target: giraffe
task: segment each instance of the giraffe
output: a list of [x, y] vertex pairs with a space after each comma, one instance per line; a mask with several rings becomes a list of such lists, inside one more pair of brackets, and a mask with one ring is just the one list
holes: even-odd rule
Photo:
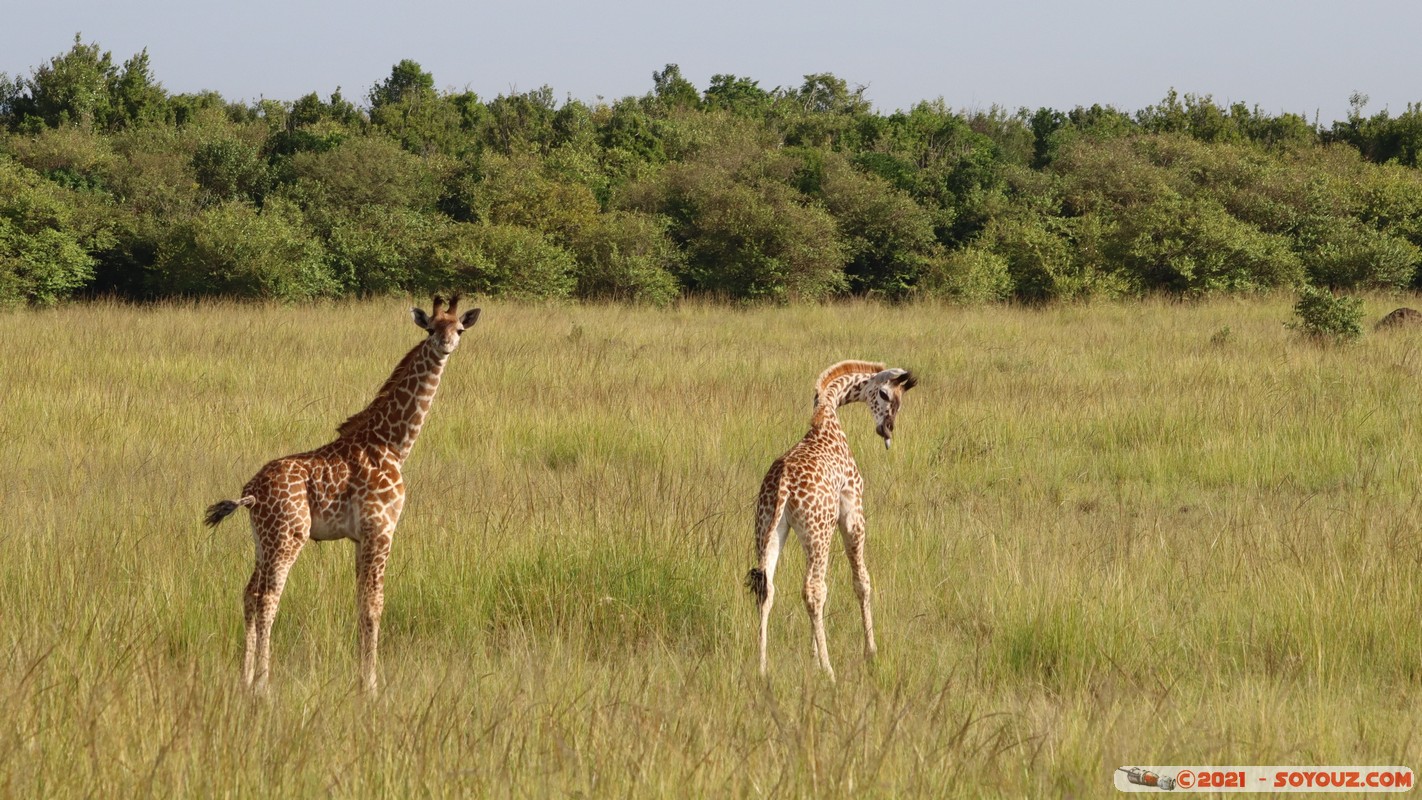
[[457, 293], [442, 311], [443, 298], [434, 296], [431, 313], [411, 308], [413, 322], [429, 335], [406, 354], [368, 406], [339, 425], [337, 439], [319, 448], [267, 462], [244, 487], [239, 500], [223, 500], [208, 507], [204, 523], [213, 527], [240, 507], [249, 508], [255, 548], [255, 566], [244, 594], [245, 640], [242, 684], [261, 693], [266, 690], [269, 676], [271, 630], [288, 573], [306, 542], [351, 538], [356, 546], [356, 584], [361, 680], [366, 691], [375, 692], [379, 625], [384, 603], [384, 574], [395, 528], [406, 497], [401, 469], [429, 412], [446, 360], [459, 344], [462, 333], [475, 324], [480, 312], [477, 308], [456, 317]]
[[808, 563], [803, 595], [811, 626], [812, 644], [818, 664], [833, 682], [834, 676], [825, 640], [823, 612], [827, 592], [826, 577], [834, 529], [838, 524], [850, 564], [865, 631], [865, 657], [872, 660], [876, 652], [870, 603], [870, 580], [864, 553], [863, 481], [838, 418], [837, 407], [854, 402], [866, 402], [875, 419], [876, 431], [889, 449], [903, 394], [917, 384], [917, 377], [904, 369], [886, 369], [884, 364], [849, 359], [830, 366], [817, 378], [811, 428], [802, 440], [772, 464], [762, 483], [756, 507], [756, 547], [759, 564], [750, 570], [745, 581], [758, 602], [760, 614], [759, 663], [761, 676], [767, 674], [767, 628], [775, 594], [774, 575], [781, 549], [792, 527], [798, 532]]

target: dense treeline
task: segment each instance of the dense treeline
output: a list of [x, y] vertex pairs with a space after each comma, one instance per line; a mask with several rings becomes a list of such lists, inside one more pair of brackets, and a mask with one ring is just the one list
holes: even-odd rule
[[718, 75], [701, 91], [672, 64], [653, 74], [651, 92], [607, 103], [559, 102], [550, 88], [483, 99], [470, 92], [442, 92], [416, 62], [402, 61], [357, 104], [340, 95], [234, 104], [215, 93], [168, 94], [155, 79], [145, 51], [122, 63], [77, 37], [72, 48], [22, 77], [0, 76], [0, 304], [49, 303], [78, 294], [113, 294], [134, 298], [215, 294], [296, 298], [453, 288], [502, 296], [616, 298], [663, 304], [684, 293], [776, 300], [864, 294], [894, 298], [935, 294], [969, 302], [1171, 292], [1189, 294], [1311, 285], [1341, 288], [1416, 287], [1422, 262], [1422, 104], [1365, 117], [1366, 97], [1354, 96], [1349, 118], [1326, 129], [1305, 119], [1172, 91], [1158, 104], [1131, 114], [1109, 107], [955, 113], [938, 100], [890, 114], [875, 113], [859, 89], [830, 74], [808, 75], [799, 87], [766, 89], [746, 76]]

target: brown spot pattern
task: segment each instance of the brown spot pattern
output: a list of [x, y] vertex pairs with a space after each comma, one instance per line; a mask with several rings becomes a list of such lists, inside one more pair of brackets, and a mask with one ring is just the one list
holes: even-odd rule
[[775, 594], [774, 575], [781, 551], [791, 529], [798, 533], [808, 563], [802, 595], [811, 624], [812, 644], [818, 664], [833, 680], [834, 675], [825, 641], [823, 614], [827, 593], [828, 561], [835, 527], [841, 531], [864, 624], [866, 658], [872, 658], [876, 651], [870, 602], [871, 584], [865, 558], [865, 528], [862, 502], [864, 484], [839, 421], [836, 409], [848, 403], [861, 402], [868, 404], [880, 436], [889, 443], [903, 394], [917, 383], [913, 375], [903, 369], [885, 369], [882, 363], [844, 360], [826, 369], [816, 382], [815, 408], [808, 434], [769, 467], [756, 502], [756, 549], [759, 563], [748, 574], [746, 583], [758, 601], [761, 620], [759, 642], [760, 672], [767, 673], [767, 629]]
[[255, 566], [243, 596], [246, 633], [242, 677], [245, 686], [263, 691], [270, 675], [270, 633], [288, 573], [308, 540], [351, 539], [357, 547], [356, 581], [361, 680], [368, 691], [376, 688], [378, 633], [383, 604], [384, 574], [394, 533], [406, 496], [401, 469], [429, 412], [446, 360], [458, 345], [461, 333], [478, 319], [478, 308], [456, 317], [457, 295], [444, 310], [442, 298], [435, 297], [431, 315], [414, 308], [414, 322], [429, 335], [405, 355], [369, 406], [346, 420], [338, 429], [338, 438], [322, 447], [269, 462], [244, 486], [240, 501], [220, 501], [209, 509], [207, 521], [214, 525], [238, 507], [249, 506], [255, 550]]

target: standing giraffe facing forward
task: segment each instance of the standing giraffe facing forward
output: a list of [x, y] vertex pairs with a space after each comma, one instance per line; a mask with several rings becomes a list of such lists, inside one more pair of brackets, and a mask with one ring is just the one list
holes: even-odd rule
[[266, 689], [269, 674], [271, 630], [287, 575], [306, 541], [347, 538], [355, 541], [358, 626], [361, 674], [365, 690], [375, 691], [379, 623], [383, 608], [383, 578], [395, 528], [406, 497], [401, 471], [431, 407], [445, 362], [459, 344], [461, 334], [477, 322], [479, 308], [456, 317], [457, 294], [442, 311], [443, 300], [436, 295], [430, 315], [417, 308], [412, 309], [413, 321], [429, 335], [403, 358], [367, 407], [340, 425], [337, 439], [319, 449], [270, 461], [244, 486], [240, 499], [219, 501], [207, 509], [205, 524], [215, 526], [239, 507], [249, 507], [256, 553], [255, 567], [243, 597], [246, 635], [243, 669], [243, 684], [259, 691]]
[[825, 639], [823, 613], [827, 590], [826, 577], [831, 544], [836, 523], [842, 533], [864, 622], [866, 659], [876, 654], [870, 603], [870, 579], [864, 556], [865, 530], [862, 506], [863, 482], [836, 413], [839, 406], [855, 402], [866, 402], [875, 418], [876, 430], [888, 449], [903, 394], [916, 385], [916, 377], [904, 369], [885, 369], [884, 364], [844, 360], [826, 369], [817, 379], [812, 427], [802, 440], [772, 464], [761, 485], [756, 512], [756, 545], [759, 564], [747, 574], [746, 584], [758, 601], [761, 619], [759, 645], [761, 675], [767, 672], [767, 627], [775, 593], [774, 574], [780, 553], [791, 526], [798, 532], [807, 557], [807, 570], [803, 594], [811, 625], [812, 642], [819, 666], [834, 680]]

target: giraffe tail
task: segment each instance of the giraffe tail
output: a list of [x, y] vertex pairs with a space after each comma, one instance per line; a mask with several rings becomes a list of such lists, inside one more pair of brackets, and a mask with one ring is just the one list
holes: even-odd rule
[[[768, 577], [766, 559], [768, 549], [780, 523], [781, 518], [785, 512], [785, 497], [777, 492], [773, 505], [762, 506], [758, 512], [756, 550], [758, 565], [749, 570], [746, 576], [744, 585], [748, 588], [759, 604], [764, 604], [768, 594]], [[772, 476], [776, 474], [773, 467]]]
[[745, 581], [746, 586], [754, 596], [758, 604], [762, 604], [765, 602], [768, 592], [767, 572], [758, 566], [748, 571]]
[[217, 526], [221, 521], [241, 507], [249, 507], [255, 503], [255, 498], [251, 496], [246, 496], [237, 501], [227, 500], [220, 501], [208, 507], [203, 521], [209, 527]]

